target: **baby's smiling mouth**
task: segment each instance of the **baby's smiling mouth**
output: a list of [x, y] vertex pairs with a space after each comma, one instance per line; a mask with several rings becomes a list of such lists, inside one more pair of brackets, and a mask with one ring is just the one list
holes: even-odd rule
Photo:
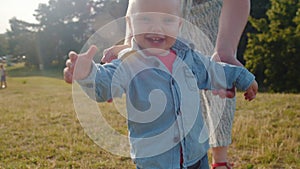
[[152, 34], [148, 35], [145, 35], [145, 39], [146, 39], [151, 42], [154, 43], [161, 43], [165, 40], [165, 36], [156, 34]]

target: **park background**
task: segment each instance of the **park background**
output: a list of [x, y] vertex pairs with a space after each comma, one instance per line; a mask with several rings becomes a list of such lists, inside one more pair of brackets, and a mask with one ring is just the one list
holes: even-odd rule
[[[15, 18], [11, 18], [10, 23], [11, 29], [0, 35], [0, 50], [1, 62], [6, 65], [8, 76], [8, 89], [0, 89], [0, 168], [134, 168], [130, 159], [113, 155], [97, 146], [85, 133], [77, 119], [72, 100], [72, 86], [65, 83], [62, 78], [62, 72], [69, 51], [73, 50], [79, 52], [90, 36], [99, 28], [114, 19], [124, 16], [127, 0], [51, 0], [47, 3], [39, 4], [32, 14], [36, 17], [37, 23], [32, 23]], [[250, 18], [239, 45], [238, 58], [249, 70], [255, 74], [260, 87], [260, 92], [255, 100], [249, 103], [243, 100], [242, 92], [237, 94], [237, 108], [233, 130], [233, 143], [229, 150], [230, 160], [234, 162], [237, 168], [300, 168], [300, 135], [299, 131], [300, 121], [300, 70], [298, 65], [300, 61], [299, 53], [300, 47], [300, 0], [252, 0]], [[111, 105], [99, 105], [112, 114], [105, 118], [118, 130], [123, 132], [126, 127], [126, 122]]]

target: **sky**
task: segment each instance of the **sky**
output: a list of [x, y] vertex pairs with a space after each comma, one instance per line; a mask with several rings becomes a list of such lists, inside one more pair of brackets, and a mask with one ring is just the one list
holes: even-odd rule
[[17, 19], [25, 21], [31, 23], [36, 23], [35, 17], [32, 15], [35, 13], [35, 9], [37, 9], [39, 3], [45, 3], [47, 4], [49, 0], [0, 0], [0, 34], [5, 33], [8, 28], [10, 31], [9, 19], [16, 17]]

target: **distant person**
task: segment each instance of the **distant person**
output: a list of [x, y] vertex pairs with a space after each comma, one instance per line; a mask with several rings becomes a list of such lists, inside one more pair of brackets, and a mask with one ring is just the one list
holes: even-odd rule
[[0, 67], [1, 71], [0, 69], [1, 77], [1, 86], [0, 87], [3, 88], [7, 88], [6, 75], [6, 71], [3, 65], [1, 63]]
[[[102, 65], [93, 63], [93, 57], [98, 49], [94, 45], [84, 54], [78, 54], [71, 51], [64, 72], [64, 77], [67, 82], [77, 81], [88, 95], [98, 101], [106, 101], [114, 96], [121, 96], [126, 92], [126, 98], [128, 117], [128, 125], [131, 148], [131, 155], [138, 169], [148, 169], [152, 168], [163, 169], [177, 169], [181, 168], [196, 169], [209, 169], [207, 154], [209, 146], [207, 137], [201, 135], [204, 124], [200, 106], [199, 89], [231, 89], [234, 83], [237, 88], [246, 91], [245, 99], [250, 100], [254, 99], [257, 92], [257, 84], [252, 74], [242, 67], [215, 62], [190, 48], [188, 44], [180, 41], [177, 37], [182, 23], [179, 0], [130, 0], [129, 4], [127, 20], [133, 36], [131, 43], [131, 47], [122, 51], [120, 57], [107, 64]], [[76, 73], [73, 72], [76, 64]], [[162, 107], [164, 103], [168, 106]]]

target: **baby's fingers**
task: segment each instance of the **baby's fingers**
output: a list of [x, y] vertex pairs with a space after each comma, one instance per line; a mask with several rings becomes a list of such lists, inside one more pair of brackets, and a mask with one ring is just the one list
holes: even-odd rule
[[86, 53], [80, 54], [80, 57], [84, 57], [89, 60], [93, 60], [93, 59], [96, 54], [98, 50], [98, 48], [94, 45], [90, 46], [90, 47]]
[[71, 62], [75, 63], [78, 57], [78, 54], [76, 52], [72, 51], [68, 53], [70, 54], [68, 55]]
[[254, 91], [250, 90], [251, 91], [247, 91], [244, 95], [246, 100], [250, 101], [254, 99], [255, 99], [256, 95], [256, 93]]
[[64, 76], [64, 78], [65, 82], [70, 83], [74, 82], [73, 81], [73, 74], [68, 67], [66, 67], [63, 72]]
[[66, 62], [66, 67], [69, 68], [69, 69], [72, 73], [74, 71], [74, 67], [75, 63], [72, 63], [70, 59], [69, 58]]
[[219, 89], [217, 90], [212, 90], [212, 94], [215, 95], [217, 95], [221, 98], [226, 98], [226, 91], [223, 89]]

